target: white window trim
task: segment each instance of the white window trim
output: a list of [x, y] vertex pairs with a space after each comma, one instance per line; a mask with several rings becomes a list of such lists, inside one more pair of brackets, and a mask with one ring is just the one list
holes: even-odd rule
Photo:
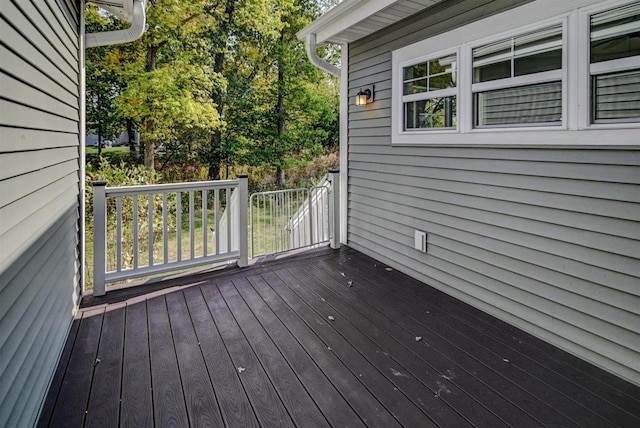
[[[590, 124], [590, 112], [589, 15], [633, 2], [631, 0], [575, 0], [571, 2], [552, 0], [538, 0], [399, 49], [392, 52], [392, 121], [391, 137], [392, 145], [463, 146], [547, 146], [564, 147], [587, 146], [639, 146], [638, 138], [628, 130], [640, 128], [640, 123], [622, 123]], [[562, 125], [488, 128], [473, 128], [473, 96], [472, 87], [477, 90], [483, 87], [472, 83], [472, 47], [542, 28], [563, 21], [563, 61], [562, 76], [563, 104]], [[458, 50], [457, 100], [457, 130], [440, 130], [432, 129], [403, 131], [404, 112], [402, 92], [402, 65], [419, 62], [425, 58], [432, 58]], [[415, 52], [427, 52], [419, 58]]]

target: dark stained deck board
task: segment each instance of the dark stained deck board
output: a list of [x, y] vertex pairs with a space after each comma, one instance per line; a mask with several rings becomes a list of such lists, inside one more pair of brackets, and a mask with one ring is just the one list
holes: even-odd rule
[[[527, 385], [538, 397], [545, 396], [550, 391], [556, 391], [564, 397], [547, 398], [553, 404], [559, 399], [563, 402], [563, 409], [580, 422], [587, 425], [599, 422], [601, 426], [625, 424], [632, 426], [640, 424], [640, 404], [633, 398], [582, 372], [576, 371], [573, 363], [578, 366], [588, 365], [592, 372], [609, 380], [611, 375], [495, 318], [487, 315], [430, 287], [426, 287], [396, 271], [386, 272], [384, 266], [360, 254], [352, 256], [358, 262], [342, 261], [340, 267], [352, 276], [362, 278], [368, 286], [364, 288], [366, 292], [378, 295], [385, 299], [394, 299], [404, 307], [413, 307], [418, 321], [437, 324], [439, 329], [448, 330], [455, 328], [455, 333], [475, 342], [482, 340], [481, 346], [495, 354], [502, 355], [509, 361], [507, 375], [516, 373], [518, 385]], [[621, 383], [624, 387], [634, 389], [633, 385], [615, 378], [613, 383]], [[447, 310], [454, 304], [465, 307], [455, 311]], [[401, 288], [396, 286], [399, 279], [408, 286]], [[523, 373], [532, 377], [533, 381], [521, 378]], [[327, 273], [331, 265], [321, 263]], [[457, 337], [453, 340], [456, 344], [465, 343]], [[540, 349], [528, 343], [540, 345]], [[473, 355], [481, 355], [473, 350]]]
[[304, 348], [346, 399], [355, 411], [367, 426], [384, 428], [400, 426], [396, 419], [392, 416], [376, 398], [360, 381], [359, 377], [340, 361], [336, 355], [328, 349], [327, 344], [320, 339], [312, 328], [305, 323], [292, 308], [273, 291], [261, 276], [253, 276], [248, 278], [253, 288]]
[[94, 374], [86, 418], [85, 426], [90, 427], [117, 426], [119, 421], [121, 380], [123, 356], [125, 317], [125, 307], [120, 307], [104, 312], [103, 330], [100, 338]]
[[158, 296], [147, 301], [149, 340], [149, 349], [151, 365], [151, 372], [154, 419], [156, 426], [162, 427], [167, 426], [185, 427], [189, 424], [182, 384], [177, 361], [175, 346], [174, 346], [165, 296]]
[[[451, 382], [473, 397], [473, 401], [478, 401], [512, 426], [528, 426], [541, 423], [532, 415], [520, 408], [499, 391], [508, 390], [511, 394], [515, 389], [506, 382], [498, 383], [495, 390], [483, 380], [484, 375], [479, 376], [475, 373], [487, 373], [479, 363], [468, 356], [462, 360], [465, 364], [454, 361], [446, 355], [456, 351], [449, 343], [443, 342], [439, 336], [428, 331], [421, 327], [407, 316], [407, 307], [403, 305], [401, 311], [397, 306], [387, 305], [394, 300], [388, 296], [380, 297], [370, 294], [368, 285], [365, 279], [356, 275], [350, 274], [342, 278], [343, 284], [352, 279], [354, 285], [350, 288], [344, 287], [346, 293], [353, 293], [352, 304], [373, 318], [388, 331], [396, 337], [405, 337], [407, 342], [412, 345], [413, 351], [435, 368], [441, 378]], [[341, 275], [333, 275], [330, 268], [321, 273], [310, 267], [309, 272], [316, 275], [324, 275], [323, 284], [329, 286], [333, 282], [326, 279], [332, 276], [334, 280], [340, 281]], [[374, 314], [377, 310], [389, 320], [388, 321]], [[464, 408], [465, 401], [457, 403], [458, 408]], [[444, 394], [445, 398], [455, 390], [448, 388], [450, 392]], [[416, 341], [415, 337], [421, 337], [421, 341]], [[367, 307], [363, 305], [375, 305]]]
[[151, 366], [149, 354], [149, 340], [147, 324], [147, 310], [146, 301], [128, 304], [126, 308], [126, 318], [123, 357], [123, 365], [121, 398], [120, 427], [132, 427], [153, 426], [153, 403], [151, 383]]
[[111, 292], [105, 299], [88, 299], [101, 307], [85, 307], [74, 323], [37, 426], [279, 426], [496, 426], [640, 426], [640, 388], [599, 369], [493, 317], [396, 271], [386, 271], [384, 265], [349, 248], [337, 251], [319, 250], [242, 269], [233, 269], [187, 277], [139, 293], [129, 289]]
[[202, 352], [199, 346], [183, 293], [171, 293], [166, 296], [167, 305], [171, 327], [186, 404], [190, 427], [220, 427], [224, 425], [216, 399], [211, 382], [207, 376], [202, 375], [207, 373]]
[[55, 373], [50, 386], [50, 391], [47, 395], [41, 411], [41, 414], [36, 425], [39, 428], [43, 428], [47, 427], [51, 419], [55, 407], [58, 394], [65, 376], [66, 372], [81, 320], [80, 318], [75, 318], [72, 323], [68, 336]]
[[201, 289], [226, 347], [237, 370], [246, 392], [251, 402], [261, 426], [270, 427], [290, 427], [295, 426], [287, 410], [279, 399], [278, 394], [267, 375], [259, 360], [251, 348], [216, 286], [208, 286]]
[[[289, 270], [300, 279], [305, 277], [310, 279], [304, 284], [321, 292], [330, 293], [332, 302], [336, 299], [352, 313], [362, 314], [357, 321], [364, 331], [369, 323], [382, 330], [375, 335], [385, 335], [393, 339], [385, 350], [409, 370], [413, 376], [430, 385], [438, 399], [448, 403], [478, 425], [496, 427], [510, 424], [514, 426], [526, 426], [535, 423], [533, 419], [523, 412], [519, 412], [517, 408], [469, 374], [461, 377], [461, 371], [439, 353], [427, 347], [427, 341], [417, 340], [418, 334], [395, 322], [404, 315], [399, 311], [395, 312], [396, 317], [388, 316], [369, 305], [358, 296], [358, 289], [363, 286], [357, 283], [349, 288], [347, 279], [335, 271], [322, 271], [316, 265], [302, 268], [293, 268]], [[499, 414], [503, 414], [506, 420], [500, 419]], [[322, 283], [317, 279], [322, 277]]]
[[347, 427], [360, 427], [364, 424], [341, 394], [336, 386], [334, 386], [301, 345], [254, 290], [246, 278], [240, 278], [233, 281], [237, 293], [242, 297], [257, 319], [282, 353], [303, 383], [322, 412], [332, 426]]
[[[555, 401], [563, 398], [546, 388], [536, 384], [537, 380], [517, 370], [505, 360], [505, 356], [494, 353], [478, 345], [474, 341], [460, 335], [447, 324], [439, 322], [433, 318], [422, 319], [427, 317], [426, 311], [415, 309], [415, 303], [411, 301], [403, 304], [403, 311], [412, 317], [411, 325], [418, 327], [416, 335], [422, 336], [430, 346], [454, 357], [452, 361], [457, 362], [459, 366], [472, 368], [476, 372], [476, 376], [483, 382], [497, 390], [508, 390], [513, 394], [518, 395], [526, 402], [531, 414], [541, 422], [548, 425], [561, 424], [567, 426], [577, 426], [578, 423], [565, 416], [558, 407], [554, 405]], [[388, 292], [380, 295], [384, 302], [393, 302], [395, 294]], [[565, 399], [563, 408], [574, 403]], [[582, 418], [582, 414], [572, 414], [576, 418]], [[586, 425], [592, 422], [587, 419]]]
[[[487, 358], [484, 363], [496, 372], [503, 368], [502, 373], [508, 378], [519, 385], [529, 385], [527, 392], [537, 396], [550, 407], [554, 407], [554, 403], [559, 399], [565, 403], [561, 411], [569, 410], [567, 414], [578, 415], [572, 417], [578, 424], [595, 423], [606, 426], [608, 422], [590, 410], [589, 404], [598, 404], [593, 401], [596, 397], [579, 388], [572, 388], [572, 384], [558, 376], [547, 376], [549, 370], [541, 370], [540, 366], [532, 365], [520, 366], [516, 353], [499, 343], [493, 343], [490, 337], [477, 334], [477, 331], [462, 323], [455, 323], [436, 307], [429, 305], [429, 315], [424, 311], [416, 312], [423, 317], [419, 320], [422, 324], [427, 320], [434, 320], [449, 339], [459, 345], [463, 339], [484, 348]], [[467, 352], [476, 356], [481, 355], [476, 346]], [[539, 391], [551, 392], [542, 397]], [[499, 362], [500, 358], [507, 363], [506, 367]], [[531, 379], [525, 379], [528, 375]], [[404, 299], [407, 304], [411, 303]]]
[[102, 326], [104, 308], [83, 313], [65, 375], [63, 379], [49, 426], [56, 427], [83, 426], [85, 414], [88, 405], [95, 362]]
[[228, 426], [238, 426], [250, 428], [258, 428], [259, 424], [247, 395], [239, 378], [238, 373], [229, 356], [199, 287], [192, 287], [185, 290], [184, 294], [198, 340], [203, 353], [208, 375], [214, 387], [224, 422]]
[[308, 326], [314, 326], [316, 332], [346, 366], [350, 369], [400, 423], [406, 426], [419, 426], [424, 427], [435, 426], [434, 422], [408, 397], [389, 379], [384, 371], [389, 372], [389, 368], [377, 367], [343, 336], [333, 328], [328, 317], [332, 315], [332, 311], [328, 309], [316, 311], [305, 301], [289, 288], [287, 283], [283, 281], [274, 273], [267, 273], [262, 276], [276, 293], [299, 315]]
[[218, 287], [224, 299], [252, 349], [268, 375], [278, 394], [294, 423], [299, 426], [303, 425], [307, 426], [328, 427], [329, 424], [314, 402], [294, 371], [272, 341], [264, 329], [255, 318], [235, 289], [231, 281], [222, 281]]
[[[449, 388], [457, 389], [447, 380], [439, 378], [414, 356], [410, 355], [400, 343], [348, 306], [322, 290], [312, 291], [314, 279], [306, 275], [295, 276], [288, 270], [279, 270], [275, 273], [295, 292], [320, 314], [324, 311], [333, 315], [336, 320], [327, 324], [336, 329], [342, 336], [368, 359], [397, 389], [401, 391], [434, 422], [439, 425], [470, 426], [470, 422], [448, 405], [439, 392], [437, 382], [447, 383]], [[489, 419], [494, 426], [500, 426], [496, 417]], [[425, 377], [430, 377], [435, 381], [430, 386], [431, 380], [425, 382]], [[468, 401], [469, 406], [473, 407], [474, 402]], [[300, 282], [306, 277], [304, 285]], [[423, 377], [423, 372], [428, 375]]]
[[441, 311], [436, 304], [435, 308], [440, 313], [457, 319], [477, 329], [480, 334], [492, 337], [515, 350], [540, 365], [552, 370], [591, 392], [600, 391], [600, 398], [605, 399], [610, 397], [617, 402], [623, 403], [626, 410], [635, 410], [634, 415], [640, 419], [640, 398], [636, 386], [581, 359], [567, 353], [547, 342], [541, 340], [493, 316], [489, 316], [481, 311], [436, 289], [428, 287], [416, 280], [397, 271], [388, 272], [384, 271], [384, 265], [363, 254], [354, 251], [347, 254], [342, 254], [337, 261], [341, 267], [352, 260], [357, 264], [352, 265], [356, 271], [361, 271], [365, 277], [381, 278], [380, 285], [391, 287], [400, 281], [403, 285], [401, 292], [405, 296], [415, 293], [429, 298], [429, 302], [437, 303], [456, 310]]
[[[418, 303], [425, 310], [430, 311], [430, 317], [439, 320], [448, 319], [466, 329], [468, 335], [475, 337], [482, 336], [499, 343], [511, 352], [512, 358], [511, 362], [520, 361], [528, 372], [542, 373], [551, 382], [557, 379], [565, 379], [568, 383], [562, 383], [563, 388], [569, 389], [568, 396], [576, 397], [590, 409], [604, 401], [612, 405], [609, 409], [618, 411], [631, 414], [635, 420], [640, 420], [640, 397], [636, 386], [600, 369], [494, 317], [488, 316], [480, 311], [435, 289], [428, 287], [396, 271], [386, 272], [379, 263], [359, 253], [354, 253], [353, 257], [349, 256], [346, 260], [353, 258], [360, 261], [354, 268], [363, 270], [365, 278], [378, 277], [373, 286], [384, 287], [403, 297], [402, 302]], [[398, 280], [407, 285], [400, 290], [394, 287]], [[490, 349], [501, 349], [494, 343], [489, 344]], [[455, 306], [456, 310], [442, 310], [441, 305], [447, 308]], [[343, 258], [340, 266], [346, 266]], [[424, 299], [415, 299], [422, 295]]]

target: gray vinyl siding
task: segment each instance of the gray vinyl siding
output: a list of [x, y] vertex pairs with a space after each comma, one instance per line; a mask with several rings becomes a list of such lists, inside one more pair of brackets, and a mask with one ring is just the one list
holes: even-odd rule
[[[391, 146], [391, 51], [527, 2], [511, 1], [468, 0], [463, 2], [447, 1], [424, 13], [349, 45], [348, 232], [348, 245], [639, 385], [640, 381], [640, 148], [514, 148]], [[375, 104], [365, 110], [350, 104], [361, 85], [375, 84]], [[428, 232], [428, 251], [426, 255], [413, 249], [415, 229]]]
[[79, 103], [78, 4], [68, 0], [46, 0], [35, 2], [23, 0], [7, 0], [1, 3], [0, 30], [0, 182], [0, 426], [22, 427], [34, 426], [72, 322], [80, 292], [79, 213], [80, 172]]

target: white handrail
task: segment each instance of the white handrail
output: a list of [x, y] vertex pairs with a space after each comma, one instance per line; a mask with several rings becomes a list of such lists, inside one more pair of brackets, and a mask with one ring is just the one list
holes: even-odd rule
[[[94, 182], [94, 281], [93, 296], [100, 296], [106, 294], [106, 283], [131, 278], [231, 260], [237, 260], [237, 264], [242, 267], [248, 265], [247, 220], [247, 197], [248, 177], [244, 174], [235, 180], [228, 180], [106, 188], [106, 182]], [[233, 236], [235, 242], [223, 246], [209, 239], [209, 217], [214, 216], [214, 228], [220, 227], [221, 210], [223, 205], [225, 214], [231, 222], [225, 225], [227, 237]], [[114, 215], [108, 216], [108, 202], [115, 199], [115, 206]], [[202, 234], [196, 234], [196, 212], [198, 208]], [[107, 267], [107, 248], [116, 252], [111, 255], [110, 271]], [[182, 242], [184, 238], [189, 241], [185, 248], [189, 257], [184, 257]], [[131, 238], [131, 247], [123, 248], [123, 240]], [[188, 235], [183, 236], [183, 221], [188, 223]], [[141, 259], [145, 243], [147, 263]], [[132, 262], [125, 266], [124, 252]], [[115, 236], [110, 247], [107, 236]], [[156, 244], [155, 239], [162, 235], [161, 243]], [[169, 248], [176, 248], [175, 255], [170, 254]], [[175, 226], [170, 226], [170, 221], [175, 221]], [[201, 204], [195, 203], [198, 197]], [[238, 196], [232, 197], [232, 192]]]

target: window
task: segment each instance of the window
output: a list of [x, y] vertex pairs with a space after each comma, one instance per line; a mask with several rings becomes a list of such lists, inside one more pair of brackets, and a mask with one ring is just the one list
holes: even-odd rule
[[500, 40], [473, 49], [473, 83], [472, 87], [474, 107], [474, 127], [490, 127], [546, 125], [560, 125], [562, 120], [562, 74], [563, 56], [562, 25], [558, 24], [537, 31]]
[[457, 125], [457, 93], [456, 74], [457, 54], [448, 55], [403, 67], [403, 92], [404, 122], [403, 129], [407, 131], [419, 129], [423, 130], [434, 129], [455, 129]]
[[[391, 145], [464, 146], [638, 146], [640, 125], [640, 2], [636, 0], [581, 0], [577, 1], [538, 0], [441, 32], [434, 30], [431, 36], [391, 51]], [[385, 93], [380, 100], [386, 103]]]
[[591, 119], [593, 123], [603, 123], [636, 121], [640, 120], [640, 4], [633, 3], [628, 5], [591, 15], [590, 20], [590, 64], [591, 86]]

